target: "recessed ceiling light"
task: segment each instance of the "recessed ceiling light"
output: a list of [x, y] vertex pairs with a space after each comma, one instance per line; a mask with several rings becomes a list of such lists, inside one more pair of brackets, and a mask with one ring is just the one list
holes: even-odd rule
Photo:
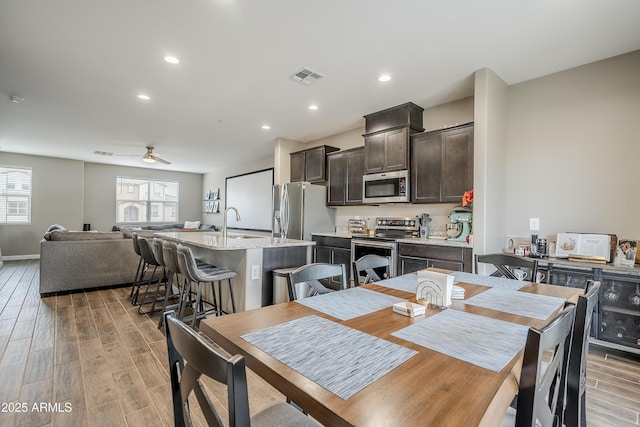
[[265, 126], [264, 124], [261, 128], [264, 130], [270, 130], [271, 128], [270, 126], [265, 124]]
[[137, 98], [144, 101], [149, 101], [150, 99], [150, 97], [148, 95], [144, 94], [139, 94], [138, 93]]
[[313, 104], [312, 104], [308, 106], [308, 109], [311, 110], [318, 110], [319, 107], [317, 105]]
[[383, 74], [379, 76], [378, 81], [383, 82], [387, 82], [391, 80], [391, 76], [387, 74]]
[[164, 59], [167, 62], [171, 64], [179, 64], [180, 62], [178, 58], [171, 56], [165, 56]]

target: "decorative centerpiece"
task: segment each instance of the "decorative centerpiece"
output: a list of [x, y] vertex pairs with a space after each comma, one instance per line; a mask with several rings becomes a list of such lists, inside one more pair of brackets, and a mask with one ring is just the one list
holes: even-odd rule
[[426, 302], [442, 309], [446, 309], [451, 303], [451, 298], [452, 294], [454, 277], [452, 275], [426, 270], [422, 270], [417, 273], [418, 277], [418, 285], [416, 293], [416, 299], [417, 303]]

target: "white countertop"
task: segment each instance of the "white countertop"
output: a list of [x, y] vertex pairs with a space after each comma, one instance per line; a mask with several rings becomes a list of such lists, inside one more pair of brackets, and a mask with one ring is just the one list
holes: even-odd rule
[[[400, 243], [407, 243], [427, 245], [446, 246], [450, 247], [473, 248], [473, 246], [463, 242], [454, 241], [438, 239], [405, 238], [400, 238], [395, 240]], [[345, 238], [349, 239], [354, 238], [361, 238], [361, 235], [356, 235], [346, 232], [319, 232], [311, 234], [313, 236], [334, 237], [339, 238]]]
[[256, 248], [264, 248], [290, 246], [306, 246], [315, 245], [315, 242], [302, 240], [278, 238], [267, 236], [252, 235], [244, 233], [228, 233], [226, 242], [223, 242], [221, 232], [200, 232], [196, 233], [186, 232], [159, 232], [154, 234], [160, 237], [175, 241], [179, 243], [186, 243], [205, 248], [219, 250], [240, 250]]

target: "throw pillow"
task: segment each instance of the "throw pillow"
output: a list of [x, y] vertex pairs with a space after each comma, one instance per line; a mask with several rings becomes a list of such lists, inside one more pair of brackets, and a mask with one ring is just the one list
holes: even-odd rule
[[188, 230], [197, 229], [200, 225], [200, 221], [185, 221], [183, 228], [183, 229]]

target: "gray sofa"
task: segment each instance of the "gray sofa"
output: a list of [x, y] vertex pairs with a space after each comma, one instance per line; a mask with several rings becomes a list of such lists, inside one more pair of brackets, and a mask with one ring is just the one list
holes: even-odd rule
[[[103, 232], [91, 231], [69, 231], [61, 225], [53, 224], [47, 231], [41, 241], [40, 256], [40, 294], [43, 296], [57, 292], [133, 283], [140, 257], [134, 252], [132, 237], [134, 232], [144, 237], [153, 238], [156, 231], [182, 231], [181, 224], [153, 225], [141, 230]], [[192, 232], [216, 230], [214, 226], [202, 226]]]
[[130, 283], [134, 281], [136, 270], [140, 259], [133, 248], [132, 234], [120, 232], [78, 232], [57, 230], [48, 233], [41, 242], [40, 255], [40, 292], [42, 296], [56, 292]]

